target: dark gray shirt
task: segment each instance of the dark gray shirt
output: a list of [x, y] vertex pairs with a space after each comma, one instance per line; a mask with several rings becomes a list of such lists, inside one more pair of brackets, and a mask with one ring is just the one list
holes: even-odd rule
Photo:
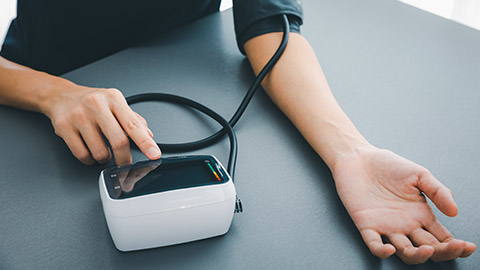
[[[190, 22], [196, 19], [218, 11], [220, 0], [93, 0], [72, 1], [52, 0], [18, 0], [17, 11], [17, 16], [12, 22], [1, 50], [0, 55], [14, 62], [56, 75], [62, 74], [117, 52], [145, 39], [152, 35], [161, 33]], [[297, 33], [302, 22], [302, 9], [298, 0], [233, 0], [234, 6], [235, 29], [239, 48], [244, 53], [243, 44], [251, 38], [264, 33], [282, 31], [282, 20], [279, 14], [285, 14], [289, 15], [291, 30]]]

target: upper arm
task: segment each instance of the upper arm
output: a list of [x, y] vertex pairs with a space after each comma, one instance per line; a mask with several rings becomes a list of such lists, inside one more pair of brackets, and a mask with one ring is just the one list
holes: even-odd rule
[[283, 21], [280, 15], [285, 14], [289, 17], [290, 28], [292, 32], [300, 33], [300, 26], [303, 21], [303, 14], [302, 7], [299, 1], [295, 0], [233, 0], [233, 7], [235, 27], [235, 31], [237, 39], [237, 44], [241, 52], [245, 55], [244, 44], [249, 40], [260, 35], [273, 32], [283, 32]]

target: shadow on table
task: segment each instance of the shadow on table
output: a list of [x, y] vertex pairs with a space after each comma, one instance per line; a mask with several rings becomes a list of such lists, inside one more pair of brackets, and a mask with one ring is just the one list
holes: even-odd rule
[[[228, 248], [223, 249], [222, 247], [228, 244], [228, 240], [221, 236], [182, 244], [151, 249], [128, 252], [122, 252], [115, 249], [113, 242], [109, 252], [109, 268], [116, 269], [144, 269], [141, 267], [157, 267], [160, 269], [188, 269], [194, 266], [201, 270], [202, 265], [206, 264], [209, 258], [215, 257], [215, 254], [219, 254], [219, 249], [228, 250], [233, 250]], [[227, 262], [229, 258], [220, 258], [226, 255], [222, 253], [217, 260]], [[234, 233], [234, 227], [233, 225], [228, 234]]]

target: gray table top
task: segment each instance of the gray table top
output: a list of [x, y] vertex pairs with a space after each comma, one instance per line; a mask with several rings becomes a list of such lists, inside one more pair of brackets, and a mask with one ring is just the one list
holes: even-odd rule
[[[370, 254], [336, 194], [332, 178], [328, 169], [295, 129], [263, 92], [259, 91], [236, 129], [240, 146], [236, 177], [237, 191], [245, 204], [245, 213], [235, 216], [230, 232], [225, 236], [181, 245], [127, 253], [117, 252], [110, 237], [103, 214], [97, 186], [97, 177], [103, 166], [86, 167], [77, 162], [60, 138], [55, 135], [47, 118], [41, 115], [0, 106], [0, 186], [0, 269], [121, 269], [130, 267], [152, 269], [402, 269], [406, 267], [397, 257], [381, 261]], [[480, 32], [391, 0], [344, 0], [326, 1], [304, 0], [305, 24], [302, 30], [318, 55], [335, 96], [363, 134], [374, 144], [394, 151], [427, 167], [453, 191], [460, 210], [457, 218], [447, 218], [436, 211], [439, 218], [457, 237], [480, 243], [479, 216], [480, 134], [480, 93], [478, 89], [480, 82]], [[212, 108], [227, 118], [231, 117], [253, 77], [247, 60], [236, 49], [231, 10], [213, 15], [67, 74], [66, 78], [83, 85], [120, 88], [126, 96], [146, 92], [166, 92], [187, 96]], [[133, 107], [148, 120], [157, 140], [167, 142], [189, 140], [205, 136], [218, 128], [213, 123], [179, 106], [146, 103]], [[429, 262], [416, 269], [475, 269], [480, 263], [480, 251], [468, 258], [437, 264]], [[229, 143], [225, 142], [194, 153], [213, 153], [226, 163]], [[135, 161], [146, 159], [135, 151]]]

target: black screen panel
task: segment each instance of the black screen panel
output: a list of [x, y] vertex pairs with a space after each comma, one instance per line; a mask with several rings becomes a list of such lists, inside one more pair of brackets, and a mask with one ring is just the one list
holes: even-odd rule
[[227, 180], [223, 178], [223, 174], [219, 171], [214, 160], [207, 159], [185, 160], [174, 160], [176, 161], [146, 163], [142, 166], [137, 165], [130, 168], [120, 168], [110, 171], [104, 176], [109, 179], [111, 184], [107, 185], [110, 190], [110, 196], [115, 199], [123, 199], [171, 190], [199, 186], [223, 183]]

